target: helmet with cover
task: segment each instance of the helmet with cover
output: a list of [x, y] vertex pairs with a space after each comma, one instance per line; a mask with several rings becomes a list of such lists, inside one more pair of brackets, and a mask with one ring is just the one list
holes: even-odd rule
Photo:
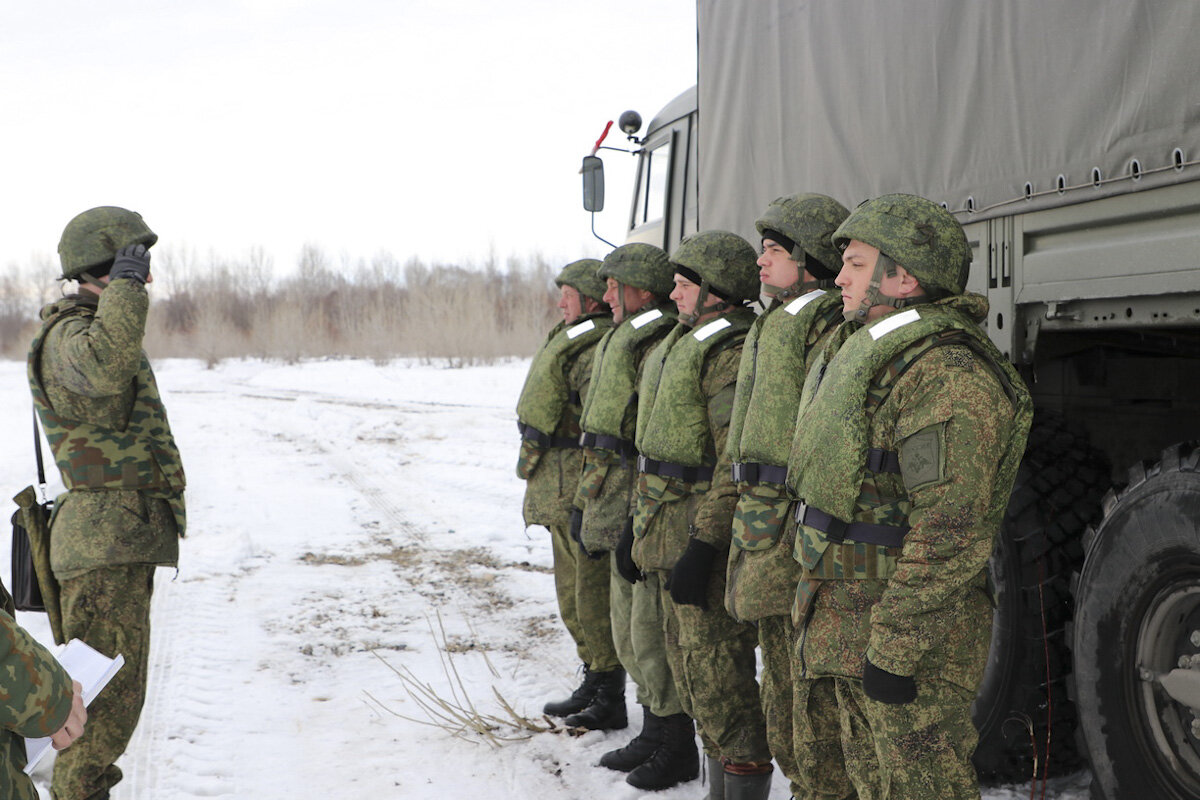
[[58, 246], [63, 279], [92, 278], [113, 260], [118, 250], [130, 245], [141, 244], [148, 248], [157, 242], [158, 237], [146, 224], [139, 213], [119, 207], [103, 206], [87, 210], [74, 217], [65, 227]]
[[600, 260], [587, 258], [575, 261], [568, 264], [561, 270], [555, 280], [556, 286], [561, 287], [565, 285], [574, 288], [584, 296], [603, 304], [603, 297], [607, 287], [605, 281], [597, 277], [597, 271], [601, 265]]
[[813, 193], [803, 193], [779, 198], [771, 202], [763, 214], [755, 223], [759, 236], [769, 238], [790, 251], [791, 257], [802, 270], [808, 271], [815, 281], [805, 282], [802, 274], [797, 282], [787, 287], [768, 287], [764, 290], [780, 299], [788, 299], [811, 289], [831, 287], [841, 265], [840, 253], [832, 244], [832, 236], [842, 222], [849, 216], [849, 212], [841, 203], [825, 195]]
[[[679, 321], [694, 326], [701, 316], [712, 311], [723, 311], [732, 306], [741, 305], [758, 297], [760, 284], [758, 279], [756, 250], [743, 238], [732, 232], [717, 230], [698, 232], [683, 239], [671, 255], [670, 262], [675, 271], [700, 285], [700, 291], [693, 313], [679, 316]], [[711, 293], [720, 297], [720, 302], [710, 305], [705, 303]]]
[[673, 288], [673, 278], [674, 270], [665, 251], [658, 247], [645, 243], [630, 243], [618, 247], [609, 253], [604, 259], [596, 277], [602, 280], [611, 278], [622, 284], [649, 291], [655, 295], [664, 298], [670, 294]]
[[[962, 294], [965, 290], [971, 256], [970, 248], [961, 224], [943, 207], [924, 198], [906, 194], [889, 194], [865, 201], [839, 226], [833, 236], [833, 243], [843, 251], [851, 240], [861, 241], [880, 250], [869, 291], [853, 317], [862, 322], [872, 305], [889, 305], [897, 308], [942, 297]], [[882, 296], [878, 289], [885, 273], [894, 276], [896, 265], [900, 265], [918, 281], [925, 293], [922, 297], [903, 300]]]

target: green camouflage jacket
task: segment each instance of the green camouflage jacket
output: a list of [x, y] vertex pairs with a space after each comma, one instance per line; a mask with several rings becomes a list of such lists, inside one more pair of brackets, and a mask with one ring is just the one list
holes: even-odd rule
[[581, 423], [583, 433], [603, 437], [583, 447], [583, 468], [574, 503], [583, 513], [581, 536], [583, 543], [591, 552], [614, 550], [631, 512], [633, 487], [636, 471], [633, 441], [636, 432], [638, 385], [647, 356], [675, 325], [676, 311], [672, 309], [643, 308], [607, 333], [596, 348], [590, 388]]
[[[743, 348], [727, 448], [729, 459], [736, 464], [752, 464], [785, 469], [794, 432], [796, 415], [810, 354], [819, 348], [842, 320], [840, 292], [817, 290], [784, 303], [775, 302], [753, 325]], [[749, 621], [790, 613], [800, 568], [791, 555], [796, 525], [786, 518], [790, 500], [782, 480], [757, 476], [749, 481], [744, 474], [738, 484], [739, 496], [732, 523], [732, 543], [727, 571], [726, 608], [735, 619]], [[738, 467], [744, 471], [755, 467]]]
[[1, 585], [0, 594], [4, 606], [0, 613], [0, 750], [3, 754], [3, 765], [0, 769], [0, 798], [16, 800], [37, 800], [38, 794], [31, 780], [22, 771], [26, 763], [24, 739], [50, 736], [61, 728], [69, 716], [73, 697], [71, 678], [49, 652], [16, 623], [12, 616], [11, 600]]
[[518, 403], [518, 418], [523, 436], [517, 469], [518, 476], [527, 481], [523, 509], [525, 524], [566, 527], [581, 468], [582, 454], [577, 444], [580, 433], [579, 420], [588, 392], [595, 346], [611, 325], [611, 316], [600, 314], [580, 316], [570, 327], [560, 323], [553, 328], [534, 358]]
[[[649, 354], [639, 389], [638, 450], [646, 457], [672, 463], [710, 467], [713, 471], [711, 480], [688, 481], [640, 472], [635, 485], [634, 560], [643, 570], [670, 570], [686, 548], [691, 535], [723, 551], [730, 545], [732, 515], [737, 493], [726, 455], [726, 440], [744, 337], [755, 317], [749, 309], [739, 308], [694, 329], [679, 325]], [[722, 330], [719, 323], [723, 320], [731, 324]]]
[[[815, 364], [804, 391], [788, 478], [798, 496], [846, 521], [908, 527], [899, 548], [849, 541], [839, 545], [819, 530], [804, 524], [796, 541], [796, 557], [804, 567], [794, 611], [798, 622], [807, 618], [800, 659], [806, 675], [861, 676], [864, 658], [898, 675], [936, 675], [972, 690], [979, 681], [989, 639], [991, 611], [985, 592], [985, 570], [1024, 448], [1033, 407], [1023, 382], [974, 322], [986, 315], [986, 299], [968, 294], [894, 313], [860, 328], [855, 322], [843, 325]], [[875, 471], [865, 468], [864, 452], [896, 453], [898, 464]], [[822, 421], [821, 427], [808, 427], [809, 419]]]
[[144, 286], [133, 280], [115, 280], [97, 297], [83, 292], [42, 308], [43, 324], [30, 348], [27, 375], [35, 405], [68, 492], [56, 499], [52, 529], [51, 562], [58, 578], [67, 578], [98, 567], [132, 564], [176, 565], [178, 558], [178, 537], [185, 533], [184, 470], [150, 364], [141, 348], [149, 299]]

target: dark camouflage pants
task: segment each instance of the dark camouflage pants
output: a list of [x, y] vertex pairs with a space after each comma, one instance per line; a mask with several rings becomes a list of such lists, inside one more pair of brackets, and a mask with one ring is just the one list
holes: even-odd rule
[[664, 717], [679, 713], [683, 710], [668, 659], [664, 637], [662, 598], [659, 588], [660, 574], [649, 573], [644, 580], [632, 585], [618, 574], [613, 556], [610, 583], [610, 600], [613, 640], [620, 661], [637, 686], [637, 703], [647, 707], [655, 716]]
[[55, 800], [84, 800], [107, 790], [121, 780], [121, 770], [113, 764], [124, 752], [136, 727], [145, 698], [150, 634], [150, 606], [154, 566], [131, 565], [95, 569], [60, 582], [64, 632], [67, 639], [79, 638], [108, 657], [123, 655], [126, 663], [88, 708], [88, 719], [84, 734], [67, 749], [57, 754], [50, 793]]
[[864, 694], [860, 680], [836, 678], [836, 693], [847, 769], [861, 800], [979, 800], [980, 792], [971, 757], [977, 742], [977, 734], [969, 710], [975, 694], [954, 684], [937, 679], [917, 680], [917, 700], [905, 705], [889, 705], [872, 700]]
[[752, 625], [736, 622], [724, 608], [725, 580], [725, 561], [722, 557], [714, 567], [708, 588], [708, 610], [674, 603], [665, 587], [660, 590], [664, 612], [664, 628], [668, 656], [684, 711], [696, 721], [706, 754], [736, 763], [765, 762], [771, 760], [756, 674], [757, 631]]
[[590, 559], [583, 555], [565, 527], [552, 526], [550, 530], [552, 538], [555, 587], [561, 617], [576, 645], [579, 658], [592, 671], [605, 672], [621, 666], [613, 642], [609, 603], [609, 562], [607, 558]]

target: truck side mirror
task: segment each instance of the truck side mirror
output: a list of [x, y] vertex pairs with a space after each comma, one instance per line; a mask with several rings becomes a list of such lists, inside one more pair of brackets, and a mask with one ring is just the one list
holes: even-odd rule
[[604, 180], [603, 161], [595, 155], [584, 156], [581, 171], [583, 178], [583, 205], [585, 210], [591, 212], [598, 212], [603, 210], [604, 204]]

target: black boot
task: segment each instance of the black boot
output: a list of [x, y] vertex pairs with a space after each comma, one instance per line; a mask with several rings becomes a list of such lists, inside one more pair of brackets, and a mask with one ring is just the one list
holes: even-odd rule
[[588, 706], [595, 696], [598, 682], [602, 673], [594, 673], [584, 665], [584, 679], [578, 688], [567, 698], [561, 701], [552, 701], [545, 704], [543, 713], [550, 716], [563, 717], [580, 712]]
[[655, 715], [646, 706], [642, 706], [643, 714], [643, 725], [640, 733], [622, 748], [607, 752], [601, 757], [599, 765], [616, 771], [628, 772], [641, 765], [657, 750], [662, 738], [662, 718]]
[[653, 754], [643, 763], [630, 772], [625, 781], [642, 790], [662, 790], [683, 782], [694, 780], [699, 775], [699, 757], [692, 720], [684, 712], [660, 718], [662, 735], [660, 744]]
[[597, 684], [591, 703], [580, 712], [566, 717], [565, 724], [572, 727], [578, 727], [593, 730], [613, 730], [624, 729], [628, 724], [625, 697], [626, 671], [619, 667], [605, 672], [594, 672], [590, 674], [597, 676]]

